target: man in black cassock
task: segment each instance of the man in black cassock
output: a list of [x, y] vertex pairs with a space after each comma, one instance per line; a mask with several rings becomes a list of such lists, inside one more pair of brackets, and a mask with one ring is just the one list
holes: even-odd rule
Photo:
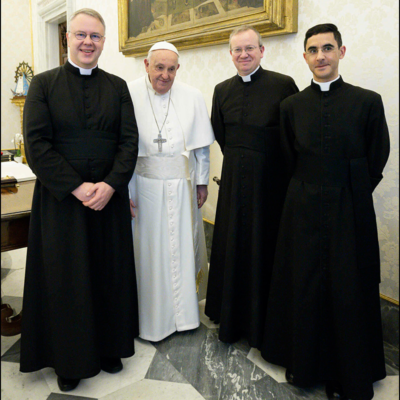
[[123, 367], [120, 358], [134, 355], [134, 337], [138, 335], [137, 291], [134, 265], [128, 185], [136, 163], [138, 147], [138, 134], [131, 98], [125, 81], [98, 68], [97, 64], [104, 45], [105, 24], [100, 14], [90, 9], [82, 9], [73, 13], [67, 35], [70, 57], [64, 66], [37, 75], [32, 79], [24, 110], [24, 137], [28, 163], [37, 177], [31, 213], [24, 293], [20, 368], [22, 372], [30, 372], [53, 366], [58, 377], [58, 385], [63, 392], [74, 389], [81, 379], [95, 376], [102, 370], [111, 373], [119, 372]]
[[381, 97], [377, 93], [345, 83], [338, 72], [339, 60], [344, 57], [346, 50], [336, 26], [332, 24], [320, 24], [307, 31], [304, 46], [304, 57], [313, 75], [311, 86], [281, 103], [282, 143], [290, 180], [281, 220], [268, 306], [265, 338], [261, 354], [267, 361], [287, 367], [286, 378], [290, 383], [306, 386], [325, 381], [328, 399], [370, 400], [373, 396], [372, 383], [386, 377], [383, 347], [379, 292], [380, 274], [379, 248], [372, 193], [382, 178], [382, 172], [389, 156], [389, 136]]
[[260, 347], [263, 334], [268, 294], [279, 220], [286, 187], [279, 141], [279, 105], [282, 100], [299, 91], [291, 77], [263, 69], [260, 65], [264, 50], [259, 33], [252, 27], [244, 26], [235, 29], [230, 36], [230, 50], [238, 75], [217, 85], [214, 92], [211, 120], [215, 135], [224, 156], [213, 238], [205, 313], [213, 320], [220, 323], [219, 339], [225, 342], [234, 342], [242, 337], [247, 339], [251, 347]]

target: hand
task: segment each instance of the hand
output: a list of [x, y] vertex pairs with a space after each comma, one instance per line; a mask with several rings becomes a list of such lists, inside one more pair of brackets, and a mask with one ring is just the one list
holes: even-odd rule
[[132, 219], [135, 218], [136, 214], [135, 216], [134, 208], [136, 207], [132, 199], [130, 199], [130, 208]]
[[203, 206], [207, 199], [208, 195], [207, 185], [197, 185], [197, 201], [199, 210], [202, 206]]
[[84, 182], [71, 193], [79, 200], [83, 202], [86, 202], [90, 200], [94, 195], [94, 193], [90, 196], [86, 196], [89, 191], [94, 185], [94, 183], [88, 182]]
[[94, 184], [91, 189], [87, 192], [87, 196], [91, 198], [94, 193], [96, 195], [88, 201], [83, 201], [83, 205], [88, 207], [94, 210], [99, 211], [103, 209], [107, 204], [114, 193], [115, 189], [111, 187], [111, 186], [104, 182], [99, 182]]

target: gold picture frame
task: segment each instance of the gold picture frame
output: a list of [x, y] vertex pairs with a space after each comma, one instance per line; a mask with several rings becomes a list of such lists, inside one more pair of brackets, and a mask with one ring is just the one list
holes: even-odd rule
[[298, 0], [118, 0], [119, 36], [119, 49], [125, 56], [134, 57], [147, 55], [149, 49], [155, 42], [165, 40], [171, 42], [180, 50], [228, 43], [230, 33], [235, 27], [246, 24], [255, 27], [260, 33], [262, 37], [286, 34], [297, 32], [298, 24]]

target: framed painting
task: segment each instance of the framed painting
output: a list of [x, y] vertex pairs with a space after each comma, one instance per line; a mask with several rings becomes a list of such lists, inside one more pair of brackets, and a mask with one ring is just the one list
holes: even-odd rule
[[126, 56], [136, 57], [146, 55], [149, 49], [155, 42], [165, 40], [174, 44], [179, 50], [227, 43], [231, 32], [235, 27], [246, 24], [255, 27], [263, 37], [297, 32], [298, 8], [297, 0], [118, 0], [119, 34], [119, 50]]

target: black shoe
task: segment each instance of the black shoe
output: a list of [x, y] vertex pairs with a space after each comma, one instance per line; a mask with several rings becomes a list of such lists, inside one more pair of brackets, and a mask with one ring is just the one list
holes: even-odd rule
[[286, 369], [285, 376], [286, 379], [289, 384], [295, 385], [294, 380], [294, 376], [289, 369]]
[[326, 394], [329, 400], [349, 400], [347, 396], [345, 395], [343, 390], [339, 382], [327, 382], [326, 385]]
[[120, 358], [102, 357], [101, 360], [101, 369], [104, 371], [112, 374], [120, 372], [123, 368], [123, 365]]
[[60, 390], [64, 392], [71, 391], [77, 387], [80, 381], [80, 379], [72, 379], [64, 378], [60, 376], [57, 377], [57, 382]]

